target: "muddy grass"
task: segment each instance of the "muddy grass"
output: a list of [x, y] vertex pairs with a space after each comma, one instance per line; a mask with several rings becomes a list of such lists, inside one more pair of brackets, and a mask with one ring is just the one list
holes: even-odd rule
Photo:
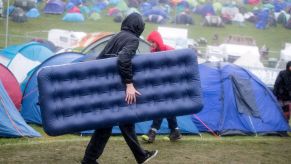
[[[176, 164], [213, 163], [247, 163], [254, 164], [267, 163], [286, 164], [291, 162], [291, 138], [269, 137], [229, 137], [221, 139], [217, 139], [211, 136], [203, 138], [195, 136], [186, 136], [181, 142], [173, 143], [162, 140], [162, 137], [159, 137], [157, 142], [151, 145], [143, 144], [144, 147], [151, 150], [154, 149], [158, 149], [159, 153], [157, 157], [149, 163], [158, 164], [166, 164], [171, 163]], [[83, 155], [89, 137], [79, 137], [69, 137], [32, 140], [30, 139], [14, 140], [9, 140], [5, 144], [1, 138], [0, 151], [0, 163], [22, 163], [26, 164], [49, 163], [79, 163]], [[100, 163], [109, 164], [114, 164], [135, 163], [134, 159], [129, 149], [126, 145], [122, 137], [112, 137], [109, 142], [102, 157], [99, 161]]]

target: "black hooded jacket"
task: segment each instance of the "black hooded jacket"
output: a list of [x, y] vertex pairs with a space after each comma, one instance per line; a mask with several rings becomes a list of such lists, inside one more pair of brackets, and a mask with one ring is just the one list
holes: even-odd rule
[[289, 61], [286, 66], [286, 70], [281, 71], [278, 76], [275, 83], [274, 88], [274, 93], [276, 97], [280, 100], [285, 101], [291, 101], [291, 70], [290, 72], [289, 68], [291, 65], [291, 61]]
[[111, 38], [103, 50], [100, 54], [98, 58], [106, 58], [114, 56], [118, 56], [118, 64], [119, 72], [124, 83], [129, 84], [127, 83], [132, 83], [133, 74], [132, 73], [132, 65], [131, 61], [134, 55], [135, 55], [139, 45], [139, 38], [142, 33], [144, 30], [145, 24], [141, 16], [142, 15], [136, 14], [138, 13], [133, 13], [126, 17], [122, 23], [121, 27], [121, 31]]

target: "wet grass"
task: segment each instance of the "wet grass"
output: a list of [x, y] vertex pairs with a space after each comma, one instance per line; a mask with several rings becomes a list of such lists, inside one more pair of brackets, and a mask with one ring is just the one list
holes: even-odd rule
[[[290, 163], [291, 159], [291, 139], [288, 137], [267, 137], [243, 136], [216, 138], [208, 134], [203, 134], [200, 136], [184, 136], [181, 141], [175, 143], [163, 140], [164, 136], [159, 136], [154, 144], [146, 144], [142, 143], [143, 147], [150, 150], [158, 149], [160, 153], [151, 163], [163, 164], [170, 163], [174, 164], [179, 163], [191, 164], [196, 163], [273, 163]], [[76, 135], [67, 135], [56, 137], [52, 137], [48, 136], [43, 132], [41, 127], [32, 126], [42, 133], [43, 137], [34, 139], [30, 138], [12, 139], [0, 138], [0, 163], [22, 163], [26, 164], [33, 163], [80, 163], [81, 160], [90, 137], [84, 137]], [[122, 137], [118, 136], [113, 136], [107, 145], [103, 155], [99, 162], [112, 164], [135, 163], [133, 156]]]

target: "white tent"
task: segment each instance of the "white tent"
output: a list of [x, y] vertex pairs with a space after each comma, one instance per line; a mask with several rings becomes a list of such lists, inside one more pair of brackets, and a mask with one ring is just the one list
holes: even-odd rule
[[169, 45], [175, 48], [175, 49], [188, 48], [188, 31], [187, 29], [177, 28], [162, 27], [158, 27], [158, 31], [161, 35], [165, 44]]
[[257, 60], [260, 56], [259, 49], [257, 46], [238, 45], [236, 44], [222, 44], [219, 46], [226, 56], [232, 56], [241, 57], [247, 55], [251, 55], [252, 58], [257, 58]]
[[8, 64], [10, 60], [11, 59], [9, 59], [4, 56], [0, 55], [0, 63], [6, 66], [7, 64], [8, 66]]
[[256, 56], [251, 53], [251, 51], [246, 51], [246, 53], [242, 56], [237, 59], [234, 63], [235, 64], [240, 66], [249, 67], [260, 68], [264, 68], [264, 66], [260, 60], [260, 56]]
[[232, 19], [236, 16], [235, 15], [239, 13], [239, 9], [236, 7], [223, 7], [221, 11], [221, 15], [226, 15], [230, 16], [231, 19], [234, 20]]
[[48, 40], [62, 48], [66, 48], [65, 49], [69, 48], [73, 48], [78, 47], [79, 43], [87, 34], [83, 32], [77, 32], [64, 30], [58, 29], [53, 29], [49, 31], [48, 36]]
[[235, 13], [235, 17], [232, 19], [232, 21], [240, 23], [243, 23], [245, 20], [244, 16], [242, 15], [244, 14], [238, 13], [236, 15]]
[[285, 49], [281, 50], [280, 57], [280, 59], [286, 61], [290, 61], [291, 59], [291, 43], [285, 43]]
[[0, 17], [2, 17], [3, 13], [3, 2], [4, 1], [0, 0]]
[[232, 58], [235, 65], [236, 64], [241, 66], [252, 67], [257, 67], [262, 68], [263, 64], [261, 63], [260, 58], [259, 48], [256, 46], [239, 45], [233, 44], [222, 44], [219, 46], [207, 46], [206, 55], [206, 56], [209, 60], [212, 59], [223, 61], [223, 60], [228, 61]]

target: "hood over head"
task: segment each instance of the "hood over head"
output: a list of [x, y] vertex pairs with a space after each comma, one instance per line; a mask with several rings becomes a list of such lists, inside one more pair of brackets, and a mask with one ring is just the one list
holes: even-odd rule
[[164, 43], [161, 36], [159, 32], [155, 31], [151, 32], [147, 38], [148, 41], [151, 42], [152, 42], [156, 43], [157, 47], [158, 51], [159, 50], [163, 49], [164, 45]]
[[143, 20], [141, 15], [137, 13], [133, 13], [129, 15], [123, 20], [121, 27], [121, 30], [128, 31], [132, 33], [138, 37], [140, 37], [140, 36], [144, 30], [145, 26], [145, 24]]

